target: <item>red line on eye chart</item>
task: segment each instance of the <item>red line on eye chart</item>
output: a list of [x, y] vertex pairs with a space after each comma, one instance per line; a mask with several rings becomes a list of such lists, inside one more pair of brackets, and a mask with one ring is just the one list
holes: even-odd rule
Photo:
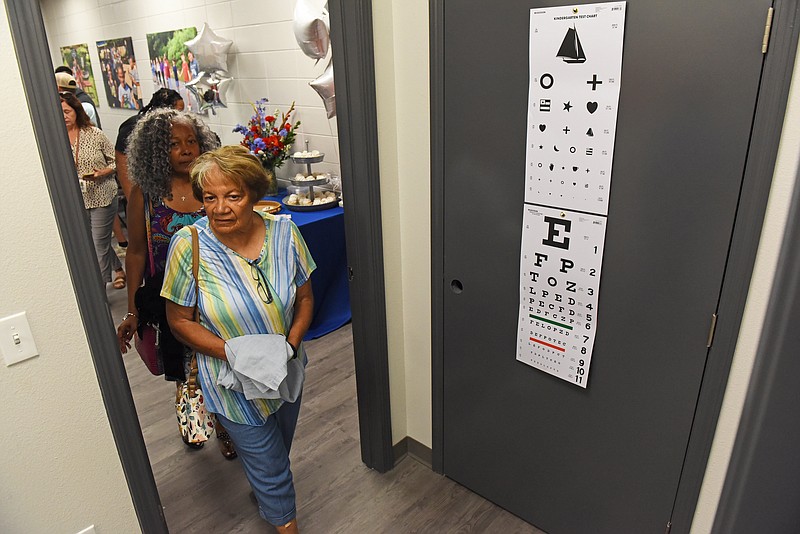
[[541, 344], [559, 351], [564, 352], [565, 352], [565, 349], [556, 346], [541, 340], [531, 337], [530, 336], [530, 341], [533, 341]]

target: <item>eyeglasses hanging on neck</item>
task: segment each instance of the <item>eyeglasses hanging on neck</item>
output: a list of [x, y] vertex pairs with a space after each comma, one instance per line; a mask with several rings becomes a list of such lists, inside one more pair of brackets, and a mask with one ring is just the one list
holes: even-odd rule
[[269, 288], [266, 275], [264, 273], [258, 266], [257, 261], [251, 261], [253, 262], [248, 262], [251, 267], [251, 276], [257, 283], [257, 292], [259, 296], [264, 303], [269, 304], [273, 302], [273, 297]]

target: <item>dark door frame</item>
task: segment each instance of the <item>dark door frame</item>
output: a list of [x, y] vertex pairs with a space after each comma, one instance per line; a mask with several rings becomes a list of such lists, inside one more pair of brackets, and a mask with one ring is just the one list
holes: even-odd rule
[[[776, 160], [797, 46], [800, 19], [799, 0], [774, 0], [775, 9], [768, 52], [765, 58], [741, 192], [717, 314], [719, 318], [713, 345], [709, 352], [672, 518], [672, 532], [689, 532], [712, 443], [739, 331], [751, 277]], [[444, 294], [448, 289], [444, 276], [444, 109], [444, 47], [445, 31], [444, 8], [446, 0], [431, 0], [429, 12], [430, 30], [431, 161], [432, 345], [432, 413], [433, 469], [444, 473], [445, 460], [443, 452], [444, 396]]]
[[797, 503], [800, 499], [800, 463], [795, 459], [800, 442], [800, 422], [797, 417], [798, 397], [796, 377], [800, 371], [800, 361], [797, 357], [797, 349], [800, 344], [800, 272], [800, 163], [798, 162], [792, 203], [787, 220], [779, 263], [743, 412], [712, 532], [722, 534], [736, 534], [760, 531], [777, 533], [795, 531], [800, 519]]
[[[388, 371], [388, 355], [380, 203], [371, 0], [329, 0], [335, 74], [337, 83], [338, 123], [342, 175], [348, 206], [344, 216], [351, 283], [350, 287], [362, 460], [369, 467], [384, 473], [393, 467]], [[52, 126], [63, 124], [63, 119], [53, 83], [53, 69], [40, 7], [37, 0], [4, 0], [47, 185], [110, 425], [142, 531], [149, 533], [168, 532], [122, 359], [119, 354], [114, 325], [96, 264], [78, 183], [61, 177], [74, 176], [74, 168], [65, 129]]]

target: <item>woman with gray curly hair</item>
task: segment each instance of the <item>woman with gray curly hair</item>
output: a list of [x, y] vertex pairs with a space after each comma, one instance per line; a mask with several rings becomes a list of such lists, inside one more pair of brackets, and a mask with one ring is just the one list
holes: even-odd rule
[[[173, 336], [166, 319], [164, 299], [160, 296], [170, 238], [183, 226], [190, 225], [205, 215], [202, 203], [193, 196], [189, 175], [190, 168], [200, 154], [219, 147], [219, 139], [196, 115], [171, 109], [156, 109], [141, 118], [128, 138], [127, 159], [129, 176], [132, 182], [128, 204], [128, 235], [129, 242], [126, 258], [128, 282], [128, 310], [117, 330], [121, 352], [126, 353], [135, 332], [137, 349], [143, 345], [142, 339], [156, 339], [156, 361], [147, 367], [155, 374], [164, 374], [166, 379], [181, 384], [185, 379], [185, 358], [188, 350]], [[223, 428], [217, 426], [217, 433], [222, 454], [230, 460], [237, 455], [232, 442]], [[202, 444], [185, 443], [191, 447], [199, 448]]]

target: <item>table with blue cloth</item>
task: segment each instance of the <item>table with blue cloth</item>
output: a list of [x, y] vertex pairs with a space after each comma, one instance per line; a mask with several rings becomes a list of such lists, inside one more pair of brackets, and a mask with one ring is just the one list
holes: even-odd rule
[[[314, 300], [314, 316], [310, 327], [304, 339], [308, 340], [318, 338], [339, 328], [351, 320], [344, 223], [344, 209], [338, 206], [333, 208], [316, 211], [291, 211], [283, 205], [279, 215], [291, 215], [292, 220], [298, 227], [317, 266], [311, 277]], [[264, 200], [281, 201], [285, 194], [264, 197]]]

